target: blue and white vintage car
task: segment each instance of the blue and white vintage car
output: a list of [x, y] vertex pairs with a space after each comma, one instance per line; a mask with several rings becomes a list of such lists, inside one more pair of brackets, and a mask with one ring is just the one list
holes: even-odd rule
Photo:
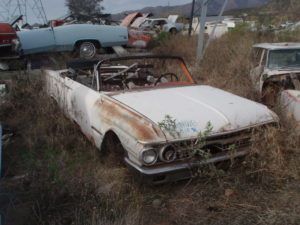
[[126, 27], [101, 25], [85, 24], [75, 24], [71, 25], [68, 25], [56, 27], [51, 27], [29, 30], [25, 30], [17, 32], [18, 37], [20, 42], [18, 48], [20, 55], [28, 55], [46, 52], [53, 52], [70, 51], [79, 50], [80, 57], [85, 58], [91, 58], [95, 56], [97, 49], [109, 47], [126, 45], [128, 41], [128, 31]]

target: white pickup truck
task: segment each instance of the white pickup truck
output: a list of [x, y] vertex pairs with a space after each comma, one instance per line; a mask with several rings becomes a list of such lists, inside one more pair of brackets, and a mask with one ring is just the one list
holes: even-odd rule
[[274, 106], [280, 103], [285, 110], [290, 113], [300, 122], [300, 43], [261, 43], [253, 46], [256, 60], [256, 67], [251, 72], [251, 78], [255, 87], [260, 93], [264, 103], [270, 106]]

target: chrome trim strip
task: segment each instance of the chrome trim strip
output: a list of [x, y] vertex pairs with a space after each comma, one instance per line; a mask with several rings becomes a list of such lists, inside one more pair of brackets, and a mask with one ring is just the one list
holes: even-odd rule
[[202, 165], [224, 161], [229, 160], [233, 158], [241, 157], [247, 155], [251, 151], [248, 149], [244, 150], [242, 150], [237, 152], [233, 152], [225, 155], [215, 157], [208, 159], [203, 160], [199, 162], [185, 163], [177, 165], [167, 166], [166, 167], [153, 169], [149, 168], [140, 167], [132, 162], [131, 162], [129, 158], [125, 157], [125, 162], [131, 167], [135, 169], [139, 172], [144, 175], [156, 175], [173, 172], [186, 169], [190, 169], [194, 167], [198, 167]]

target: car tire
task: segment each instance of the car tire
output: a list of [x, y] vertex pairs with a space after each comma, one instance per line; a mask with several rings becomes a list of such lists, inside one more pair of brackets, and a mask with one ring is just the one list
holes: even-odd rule
[[176, 35], [177, 34], [177, 30], [174, 28], [173, 27], [170, 31], [170, 32], [172, 35]]
[[92, 42], [82, 42], [79, 47], [79, 54], [80, 58], [89, 59], [90, 59], [94, 58], [97, 52], [97, 49], [94, 43]]

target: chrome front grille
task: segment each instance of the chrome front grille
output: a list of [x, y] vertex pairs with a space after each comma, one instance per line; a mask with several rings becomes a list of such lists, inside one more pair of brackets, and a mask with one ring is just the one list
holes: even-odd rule
[[197, 149], [197, 146], [191, 147], [193, 146], [185, 145], [186, 147], [182, 144], [181, 145], [178, 149], [176, 155], [178, 160], [186, 159], [199, 156], [201, 157], [210, 154], [214, 155], [219, 153], [233, 150], [237, 150], [243, 147], [249, 146], [251, 142], [251, 138], [250, 137], [246, 137], [236, 141], [228, 140], [228, 142], [225, 141], [227, 140], [218, 140], [220, 141], [215, 140], [211, 143], [209, 142]]

